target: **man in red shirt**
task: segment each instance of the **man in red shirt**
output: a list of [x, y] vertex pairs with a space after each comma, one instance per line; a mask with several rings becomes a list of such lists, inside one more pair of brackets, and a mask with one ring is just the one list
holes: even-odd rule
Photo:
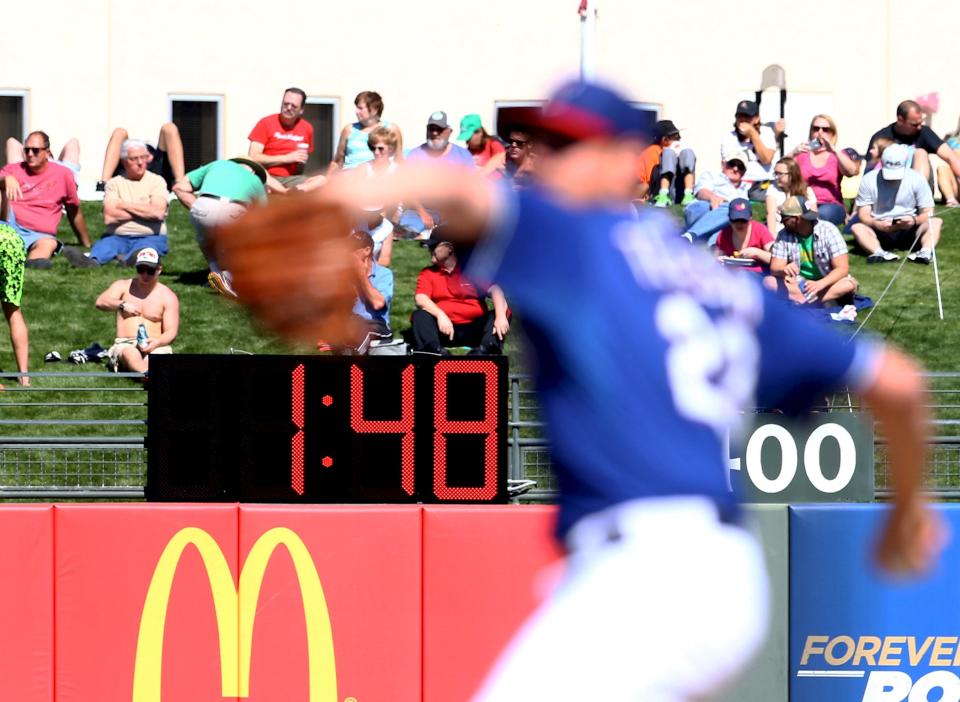
[[23, 162], [6, 164], [0, 171], [3, 182], [0, 192], [0, 218], [12, 226], [23, 240], [27, 255], [27, 267], [48, 268], [52, 266], [51, 258], [63, 247], [56, 237], [62, 209], [66, 210], [68, 220], [80, 243], [88, 248], [92, 245], [81, 209], [73, 173], [62, 165], [50, 162], [49, 136], [41, 131], [35, 131], [28, 135], [23, 148], [25, 158]]
[[280, 112], [263, 118], [257, 123], [248, 136], [250, 142], [248, 157], [264, 166], [268, 173], [289, 189], [305, 181], [304, 171], [305, 165], [314, 147], [313, 125], [302, 118], [306, 97], [305, 92], [298, 88], [288, 88], [284, 93]]
[[501, 353], [503, 340], [509, 329], [508, 309], [505, 297], [498, 286], [490, 286], [488, 293], [493, 303], [493, 311], [488, 310], [485, 301], [476, 288], [462, 275], [452, 243], [444, 239], [442, 226], [433, 231], [427, 243], [432, 252], [431, 265], [421, 270], [417, 281], [415, 299], [418, 308], [411, 316], [415, 350], [446, 355], [451, 355], [445, 346], [471, 346], [470, 355], [495, 355]]

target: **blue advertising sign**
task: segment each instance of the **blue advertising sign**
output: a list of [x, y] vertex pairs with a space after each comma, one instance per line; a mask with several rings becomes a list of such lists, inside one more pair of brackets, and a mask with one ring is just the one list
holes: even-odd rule
[[[954, 539], [932, 575], [918, 581], [895, 580], [880, 573], [871, 561], [874, 547], [887, 506], [881, 505], [820, 506], [790, 507], [790, 698], [792, 702], [960, 702], [960, 542]], [[960, 534], [960, 506], [938, 505], [953, 534]]]

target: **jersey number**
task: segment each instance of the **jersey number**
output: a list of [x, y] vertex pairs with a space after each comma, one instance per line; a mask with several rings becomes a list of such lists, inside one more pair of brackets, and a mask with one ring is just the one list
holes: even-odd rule
[[719, 431], [725, 430], [736, 421], [738, 414], [754, 394], [760, 349], [747, 323], [731, 311], [713, 320], [689, 294], [676, 293], [665, 296], [656, 307], [656, 323], [659, 331], [669, 344], [666, 356], [667, 373], [674, 402], [679, 412], [688, 418], [708, 425]]

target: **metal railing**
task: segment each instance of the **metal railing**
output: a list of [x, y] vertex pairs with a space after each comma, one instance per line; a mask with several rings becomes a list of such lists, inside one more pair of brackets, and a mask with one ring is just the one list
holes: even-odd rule
[[[31, 372], [32, 387], [22, 388], [13, 380], [20, 374], [0, 373], [6, 387], [0, 394], [0, 499], [143, 499], [147, 459], [145, 443], [147, 396], [138, 373], [76, 372]], [[509, 385], [508, 444], [508, 476], [515, 480], [534, 480], [537, 486], [522, 499], [534, 501], [551, 501], [556, 493], [556, 482], [550, 466], [550, 456], [532, 383], [527, 376], [511, 375]], [[960, 373], [928, 373], [931, 389], [929, 408], [933, 417], [930, 484], [937, 497], [960, 500]], [[875, 443], [876, 489], [881, 498], [889, 492], [885, 440], [879, 435]], [[828, 399], [823, 411], [853, 411], [859, 409], [855, 398], [845, 392]]]
[[[931, 415], [931, 430], [928, 483], [929, 492], [937, 499], [960, 499], [960, 372], [931, 372], [924, 374], [931, 391], [927, 405]], [[550, 469], [549, 448], [543, 438], [534, 438], [543, 424], [530, 418], [536, 416], [535, 396], [527, 378], [512, 375], [510, 428], [511, 436], [511, 478], [525, 478], [537, 481], [537, 487], [523, 497], [527, 501], [552, 501], [556, 495], [556, 480]], [[877, 435], [874, 444], [876, 497], [883, 499], [891, 493], [885, 437]], [[861, 410], [857, 397], [844, 391], [831, 397], [817, 411], [838, 412], [857, 411]]]
[[74, 372], [31, 372], [31, 387], [21, 387], [16, 380], [19, 374], [9, 373], [0, 374], [6, 387], [0, 395], [0, 497], [12, 499], [58, 499], [73, 498], [142, 499], [146, 473], [146, 454], [145, 445], [147, 396], [143, 384], [132, 381], [142, 380], [142, 373]]

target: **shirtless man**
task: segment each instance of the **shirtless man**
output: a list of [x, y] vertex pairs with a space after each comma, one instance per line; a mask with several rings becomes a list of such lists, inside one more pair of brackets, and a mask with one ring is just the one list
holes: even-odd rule
[[[95, 300], [97, 309], [105, 311], [116, 311], [116, 338], [113, 345], [109, 350], [109, 362], [116, 371], [145, 373], [148, 369], [149, 354], [172, 354], [171, 345], [177, 336], [179, 323], [179, 300], [174, 292], [157, 280], [162, 269], [158, 252], [152, 248], [144, 248], [138, 254], [136, 260], [136, 278], [117, 280]], [[146, 327], [148, 339], [142, 347], [137, 345], [137, 332], [141, 323]]]

